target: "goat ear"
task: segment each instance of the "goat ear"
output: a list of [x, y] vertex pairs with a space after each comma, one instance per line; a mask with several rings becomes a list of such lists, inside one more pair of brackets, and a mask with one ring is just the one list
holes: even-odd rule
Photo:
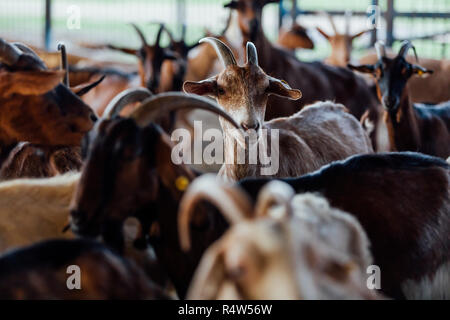
[[164, 55], [164, 59], [167, 60], [177, 60], [178, 57], [176, 53], [170, 50], [165, 50]]
[[201, 261], [193, 278], [187, 297], [189, 299], [215, 299], [220, 290], [221, 286], [226, 278], [225, 271], [225, 266], [223, 254], [223, 240], [219, 240], [219, 241], [210, 246], [205, 253]]
[[213, 79], [202, 80], [204, 81], [196, 82], [186, 81], [183, 86], [183, 90], [187, 93], [191, 93], [199, 95], [207, 95], [215, 97], [216, 95], [217, 82], [216, 82], [215, 78], [211, 78]]
[[269, 86], [267, 89], [267, 93], [287, 98], [291, 100], [296, 100], [301, 99], [302, 95], [301, 91], [297, 89], [293, 89], [284, 81], [269, 77]]
[[237, 9], [238, 7], [238, 1], [230, 1], [229, 3], [225, 4], [224, 3], [224, 8]]
[[375, 66], [373, 65], [365, 65], [355, 66], [351, 64], [349, 64], [346, 66], [352, 70], [364, 73], [368, 73], [373, 74], [375, 70]]
[[104, 74], [100, 79], [95, 81], [91, 83], [85, 84], [81, 84], [77, 86], [73, 87], [71, 87], [72, 92], [73, 92], [78, 96], [80, 97], [86, 94], [101, 83], [104, 80], [105, 76]]
[[421, 77], [427, 77], [434, 72], [433, 70], [429, 70], [418, 65], [412, 65], [412, 70], [413, 74], [417, 75]]
[[50, 91], [60, 83], [66, 72], [62, 70], [55, 71], [43, 70], [37, 71], [28, 71], [6, 72], [0, 72], [0, 95], [6, 97], [13, 94], [28, 95], [41, 95]]
[[330, 40], [330, 36], [321, 29], [322, 28], [316, 27], [316, 30], [321, 34], [328, 40]]
[[369, 31], [371, 30], [364, 30], [362, 31], [358, 33], [357, 33], [350, 38], [353, 40], [359, 37]]

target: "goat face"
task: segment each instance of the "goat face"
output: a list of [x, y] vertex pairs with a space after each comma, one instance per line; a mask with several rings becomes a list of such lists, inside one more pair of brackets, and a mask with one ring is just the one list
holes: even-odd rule
[[156, 93], [160, 92], [161, 72], [162, 67], [166, 60], [176, 60], [177, 58], [172, 51], [161, 47], [160, 42], [162, 33], [165, 28], [162, 23], [157, 34], [155, 45], [149, 45], [146, 40], [144, 35], [140, 29], [136, 25], [132, 24], [141, 41], [141, 48], [138, 50], [127, 50], [127, 53], [133, 53], [139, 58], [139, 71], [142, 86], [146, 87], [151, 91]]
[[187, 298], [194, 299], [346, 299], [373, 299], [377, 297], [365, 287], [364, 271], [357, 263], [352, 260], [354, 257], [335, 249], [304, 226], [304, 222], [292, 221], [293, 227], [285, 222], [267, 219], [261, 221], [241, 223], [233, 227], [217, 242], [207, 250], [194, 278]]
[[23, 52], [15, 45], [7, 43], [2, 40], [4, 44], [5, 51], [15, 51], [19, 57], [16, 63], [11, 62], [0, 65], [0, 105], [1, 111], [0, 116], [2, 143], [12, 144], [21, 141], [28, 141], [32, 143], [50, 145], [79, 145], [83, 135], [91, 129], [96, 118], [92, 110], [67, 87], [60, 83], [64, 73], [60, 71], [49, 71], [30, 48]]
[[280, 0], [239, 0], [235, 1], [232, 1], [224, 6], [224, 7], [237, 10], [239, 14], [238, 16], [239, 26], [244, 36], [250, 41], [255, 41], [256, 35], [260, 27], [262, 19], [262, 12], [263, 8], [266, 4], [273, 3], [278, 3]]
[[279, 34], [278, 43], [285, 48], [292, 50], [299, 48], [314, 49], [314, 44], [310, 37], [308, 36], [306, 28], [305, 28], [295, 23], [291, 28], [287, 30], [281, 29]]
[[[83, 139], [82, 152], [86, 158], [84, 168], [71, 205], [71, 224], [74, 232], [92, 237], [110, 231], [102, 229], [105, 222], [112, 227], [119, 227], [129, 212], [134, 212], [138, 206], [142, 203], [142, 199], [151, 200], [154, 189], [152, 185], [153, 179], [148, 175], [152, 172], [147, 168], [151, 161], [148, 157], [147, 149], [152, 147], [146, 143], [154, 133], [154, 128], [150, 127], [144, 130], [140, 130], [133, 120], [129, 119], [104, 120]], [[122, 232], [118, 229], [116, 236], [120, 236]], [[124, 193], [124, 187], [132, 192]], [[112, 243], [118, 239], [111, 239]]]
[[374, 65], [365, 65], [356, 67], [349, 65], [351, 69], [371, 74], [375, 77], [377, 85], [378, 96], [384, 107], [389, 113], [396, 114], [399, 109], [400, 101], [406, 97], [407, 91], [405, 90], [406, 84], [410, 77], [414, 75], [424, 76], [434, 72], [417, 65], [411, 64], [405, 60], [405, 56], [411, 47], [415, 50], [413, 46], [409, 41], [405, 41], [396, 57], [392, 59], [386, 57], [383, 44], [377, 43], [378, 62]]
[[[203, 40], [211, 43], [216, 49], [218, 55], [222, 58], [225, 68], [220, 74], [210, 79], [198, 82], [184, 82], [184, 91], [201, 95], [208, 95], [214, 97], [218, 102], [234, 119], [238, 123], [246, 130], [253, 130], [257, 131], [263, 124], [268, 96], [272, 94], [291, 99], [296, 100], [301, 97], [301, 91], [292, 89], [284, 82], [266, 75], [262, 69], [258, 66], [258, 59], [255, 46], [250, 41], [247, 45], [247, 63], [242, 67], [237, 65], [235, 58], [230, 48], [218, 39], [212, 38], [206, 38]], [[222, 122], [223, 127], [229, 125]]]

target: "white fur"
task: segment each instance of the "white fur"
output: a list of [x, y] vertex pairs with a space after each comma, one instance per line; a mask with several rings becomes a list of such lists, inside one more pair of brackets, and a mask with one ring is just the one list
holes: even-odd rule
[[39, 241], [51, 238], [69, 238], [74, 237], [70, 231], [64, 234], [61, 232], [68, 222], [70, 202], [75, 188], [80, 176], [80, 173], [67, 173], [67, 174], [50, 178], [34, 179], [18, 179], [0, 183], [0, 252], [20, 246], [29, 245]]
[[402, 290], [404, 294], [407, 299], [418, 300], [434, 300], [441, 299], [450, 300], [450, 262], [447, 262], [439, 267], [435, 274], [431, 277], [427, 277], [423, 278], [418, 281], [410, 280], [406, 280], [402, 285]]

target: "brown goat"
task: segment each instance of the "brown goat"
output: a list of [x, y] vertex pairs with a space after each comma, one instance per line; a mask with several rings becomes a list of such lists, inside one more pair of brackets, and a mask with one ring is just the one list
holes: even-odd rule
[[377, 44], [379, 52], [379, 61], [374, 65], [353, 66], [349, 65], [352, 69], [373, 75], [376, 81], [379, 98], [385, 109], [385, 121], [390, 141], [391, 150], [408, 151], [416, 151], [440, 157], [446, 159], [450, 154], [450, 104], [445, 105], [429, 106], [418, 105], [411, 102], [409, 91], [406, 85], [409, 79], [414, 75], [425, 76], [433, 72], [420, 66], [411, 64], [405, 60], [406, 53], [414, 46], [408, 41], [404, 41], [398, 55], [393, 59], [387, 58], [384, 53], [384, 47], [381, 43]]
[[[413, 103], [423, 103], [436, 104], [448, 101], [450, 101], [450, 59], [444, 59], [440, 60], [425, 58], [420, 58], [420, 65], [429, 70], [433, 70], [433, 74], [430, 74], [427, 78], [419, 77], [413, 77], [408, 81], [407, 85], [410, 94], [410, 98]], [[369, 54], [361, 58], [358, 62], [362, 65], [374, 64], [379, 60], [376, 52], [370, 52]], [[395, 59], [396, 54], [390, 50], [386, 50], [386, 55], [388, 58]], [[413, 64], [416, 58], [412, 55], [405, 56], [406, 61]]]
[[[45, 299], [68, 299], [72, 300], [87, 299], [168, 299], [161, 290], [146, 277], [144, 273], [131, 262], [119, 256], [99, 243], [88, 240], [80, 239], [76, 240], [53, 240], [39, 243], [34, 245], [9, 252], [0, 258], [0, 299], [28, 300]], [[69, 289], [69, 277], [76, 271], [68, 268], [76, 265], [79, 269], [80, 283], [80, 289]], [[76, 280], [72, 283], [76, 286]]]
[[277, 97], [269, 98], [266, 116], [267, 120], [291, 115], [300, 110], [302, 106], [318, 101], [329, 100], [344, 104], [359, 121], [365, 110], [377, 107], [376, 97], [364, 80], [359, 76], [351, 74], [348, 70], [327, 65], [320, 62], [305, 63], [300, 61], [291, 53], [273, 46], [265, 36], [262, 27], [262, 10], [267, 3], [280, 2], [275, 0], [239, 0], [230, 2], [226, 7], [237, 9], [240, 28], [244, 37], [244, 41], [252, 41], [258, 50], [260, 66], [271, 76], [286, 80], [292, 87], [301, 88], [305, 93], [300, 103], [285, 101]]
[[0, 146], [3, 147], [23, 141], [40, 144], [51, 145], [70, 145], [75, 146], [79, 145], [84, 134], [91, 129], [96, 118], [91, 109], [66, 87], [60, 82], [65, 72], [60, 71], [49, 71], [41, 60], [29, 49], [19, 49], [18, 45], [9, 44], [0, 38], [0, 106], [1, 110], [0, 117]]
[[[186, 82], [184, 88], [185, 92], [211, 96], [247, 131], [255, 133], [258, 137], [262, 135], [261, 130], [267, 130], [267, 136], [270, 140], [276, 130], [279, 137], [279, 146], [271, 157], [274, 162], [278, 159], [279, 169], [269, 174], [278, 177], [294, 177], [313, 171], [330, 162], [343, 159], [355, 154], [372, 152], [371, 144], [363, 129], [357, 120], [347, 112], [344, 106], [330, 102], [320, 102], [306, 107], [299, 112], [287, 118], [280, 118], [265, 122], [266, 103], [270, 95], [296, 100], [303, 96], [299, 90], [291, 89], [287, 83], [269, 76], [259, 67], [256, 49], [250, 41], [247, 45], [247, 64], [242, 67], [238, 66], [231, 50], [219, 40], [214, 38], [205, 38], [204, 41], [209, 43], [215, 47], [224, 64], [225, 68], [220, 74], [212, 78], [198, 82]], [[225, 147], [224, 151], [225, 161], [219, 173], [223, 177], [236, 181], [249, 176], [260, 176], [263, 165], [260, 160], [255, 164], [240, 164], [238, 159], [239, 147], [235, 148], [234, 130], [226, 123], [222, 123], [222, 128], [224, 132]], [[244, 151], [249, 152], [251, 145]]]
[[328, 64], [342, 67], [346, 67], [350, 61], [351, 57], [351, 53], [353, 49], [353, 40], [354, 40], [369, 31], [365, 30], [352, 35], [350, 35], [350, 21], [351, 15], [349, 14], [346, 15], [346, 28], [345, 33], [339, 33], [334, 22], [332, 17], [328, 14], [326, 14], [334, 31], [334, 35], [330, 35], [325, 32], [319, 27], [316, 28], [325, 38], [330, 43], [331, 47], [331, 55], [324, 60]]
[[293, 23], [293, 25], [289, 29], [281, 28], [279, 34], [278, 41], [277, 39], [277, 44], [281, 46], [286, 49], [293, 50], [301, 48], [308, 49], [314, 49], [314, 44], [310, 37], [308, 36], [306, 28], [303, 27], [297, 23]]
[[[199, 174], [182, 164], [176, 165], [171, 161], [172, 147], [169, 137], [158, 126], [141, 124], [142, 128], [138, 128], [132, 120], [119, 118], [105, 122], [97, 128], [97, 133], [85, 138], [86, 161], [82, 179], [79, 184], [72, 203], [72, 230], [81, 235], [92, 235], [105, 234], [114, 247], [120, 246], [120, 227], [122, 219], [135, 215], [142, 224], [142, 238], [139, 244], [145, 244], [147, 239], [154, 248], [158, 258], [176, 287], [179, 297], [184, 297], [194, 272], [205, 250], [226, 231], [227, 224], [214, 208], [205, 203], [200, 204], [191, 223], [192, 250], [188, 253], [181, 251], [179, 244], [177, 216], [180, 200], [186, 188]], [[327, 198], [331, 205], [357, 217], [367, 232], [372, 245], [375, 263], [382, 268], [382, 290], [392, 297], [405, 297], [401, 284], [408, 279], [416, 282], [428, 275], [433, 282], [435, 271], [449, 259], [448, 251], [450, 184], [449, 165], [442, 160], [418, 154], [381, 154], [354, 156], [345, 161], [333, 163], [321, 170], [296, 179], [285, 179], [298, 193], [309, 192], [320, 192]], [[271, 179], [245, 179], [239, 184], [251, 195], [257, 195], [261, 187]], [[420, 236], [422, 230], [430, 230], [430, 242]], [[184, 97], [185, 105], [194, 105], [192, 98]], [[168, 101], [159, 103], [159, 109], [168, 107]], [[432, 293], [440, 297], [437, 286]], [[439, 285], [435, 280], [431, 285]]]
[[276, 181], [267, 184], [259, 194], [254, 210], [244, 192], [223, 184], [212, 175], [205, 175], [196, 179], [189, 187], [180, 203], [179, 222], [181, 245], [186, 248], [188, 239], [189, 219], [193, 214], [197, 203], [203, 200], [207, 200], [218, 206], [233, 226], [215, 243], [206, 252], [193, 279], [188, 298], [195, 299], [372, 299], [378, 296], [366, 286], [366, 268], [372, 264], [368, 239], [358, 222], [348, 214], [330, 207], [325, 199], [311, 194], [299, 195], [292, 199], [295, 193], [289, 185]]
[[[175, 108], [201, 108], [212, 111], [233, 121], [218, 105], [211, 109], [211, 102], [206, 98], [172, 93], [158, 95], [146, 101], [131, 115], [139, 123], [140, 127], [131, 119], [116, 118], [102, 121], [84, 138], [83, 149], [85, 160], [81, 178], [74, 196], [71, 208], [71, 227], [74, 232], [81, 235], [102, 235], [106, 243], [120, 251], [123, 247], [122, 226], [124, 220], [130, 216], [136, 216], [142, 224], [142, 238], [136, 242], [139, 247], [146, 245], [146, 239], [150, 240], [158, 258], [166, 269], [177, 290], [180, 297], [184, 297], [190, 280], [199, 260], [207, 245], [217, 238], [216, 230], [208, 224], [220, 225], [224, 222], [221, 217], [198, 221], [198, 254], [186, 255], [179, 250], [176, 226], [176, 216], [179, 201], [187, 184], [199, 175], [186, 166], [174, 164], [171, 159], [173, 145], [168, 135], [156, 124], [147, 124], [155, 119], [152, 108], [169, 112]], [[185, 268], [179, 269], [179, 264], [184, 264]], [[125, 185], [127, 196], [123, 197]]]
[[[327, 199], [331, 206], [349, 213], [358, 219], [368, 236], [375, 265], [381, 268], [381, 290], [390, 297], [398, 298], [448, 299], [450, 295], [449, 275], [450, 257], [450, 167], [444, 160], [416, 153], [405, 152], [354, 156], [344, 161], [335, 162], [313, 173], [294, 179], [285, 179], [281, 180], [292, 186], [296, 193], [312, 192], [319, 193]], [[271, 179], [245, 179], [238, 184], [254, 198], [265, 184], [271, 181]]]

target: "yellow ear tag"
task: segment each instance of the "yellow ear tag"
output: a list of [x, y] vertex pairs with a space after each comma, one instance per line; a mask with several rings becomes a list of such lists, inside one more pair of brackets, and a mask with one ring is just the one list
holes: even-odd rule
[[185, 191], [189, 185], [190, 182], [189, 181], [185, 176], [180, 176], [176, 178], [175, 183], [175, 187], [180, 191]]

